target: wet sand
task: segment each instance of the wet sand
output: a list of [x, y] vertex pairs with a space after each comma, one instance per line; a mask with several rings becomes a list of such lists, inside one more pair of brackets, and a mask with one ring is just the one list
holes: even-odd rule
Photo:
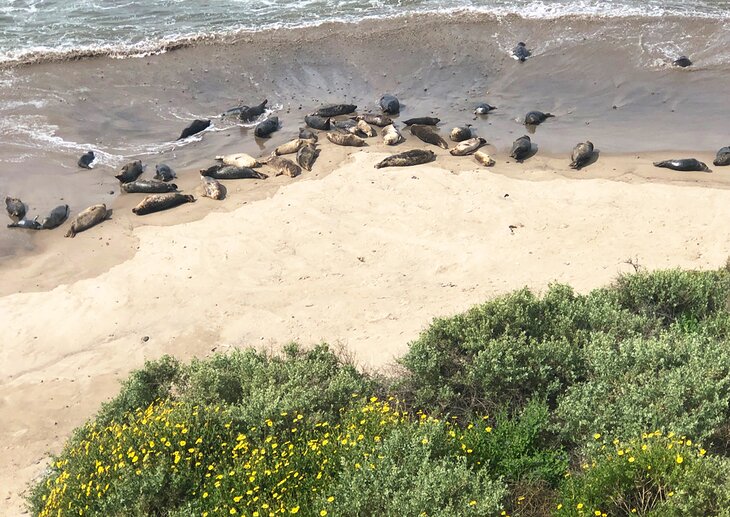
[[[292, 340], [308, 345], [322, 341], [344, 345], [363, 367], [383, 367], [399, 357], [433, 317], [452, 314], [495, 295], [527, 285], [538, 290], [557, 280], [583, 291], [608, 283], [620, 273], [633, 271], [629, 258], [647, 268], [715, 268], [727, 259], [730, 168], [713, 167], [714, 173], [680, 173], [652, 167], [653, 160], [689, 156], [711, 163], [715, 150], [725, 144], [727, 109], [712, 99], [723, 98], [722, 69], [674, 70], [627, 61], [627, 47], [589, 41], [569, 48], [545, 48], [524, 65], [512, 61], [478, 19], [445, 20], [425, 18], [349, 26], [341, 25], [244, 37], [235, 42], [197, 46], [143, 59], [115, 60], [100, 58], [68, 63], [48, 63], [9, 71], [26, 88], [11, 92], [22, 99], [38, 91], [56, 103], [44, 107], [44, 116], [57, 125], [63, 141], [98, 146], [108, 151], [106, 161], [92, 172], [75, 168], [79, 150], [68, 146], [34, 149], [17, 140], [0, 146], [0, 189], [29, 201], [32, 215], [68, 201], [74, 214], [92, 203], [106, 202], [115, 210], [112, 219], [72, 239], [62, 238], [69, 223], [52, 232], [1, 231], [0, 240], [0, 325], [6, 337], [0, 352], [0, 456], [0, 510], [9, 516], [20, 512], [22, 489], [42, 472], [49, 453], [58, 453], [65, 439], [118, 390], [118, 383], [129, 371], [166, 352], [183, 359], [239, 346], [278, 347]], [[365, 150], [336, 147], [320, 135], [322, 151], [313, 171], [294, 178], [226, 181], [229, 197], [222, 203], [205, 198], [169, 211], [137, 218], [130, 210], [142, 195], [121, 195], [113, 173], [125, 159], [141, 158], [153, 172], [155, 163], [167, 162], [178, 172], [180, 189], [192, 193], [199, 183], [197, 169], [211, 164], [214, 155], [242, 151], [259, 157], [295, 135], [304, 114], [323, 103], [349, 101], [371, 110], [383, 91], [397, 94], [406, 106], [400, 117], [438, 115], [443, 137], [454, 124], [472, 123], [477, 134], [486, 138], [497, 165], [487, 170], [469, 157], [453, 157], [438, 149], [435, 163], [411, 168], [373, 169], [385, 153], [428, 147], [404, 131], [407, 142], [390, 149], [373, 137]], [[241, 102], [252, 104], [265, 97], [278, 106], [283, 128], [268, 141], [253, 140], [250, 129], [216, 122], [216, 130], [187, 145], [150, 147], [174, 139], [190, 118], [215, 115]], [[558, 114], [535, 131], [538, 153], [521, 165], [506, 157], [512, 140], [526, 131], [515, 118], [533, 108]], [[597, 162], [578, 172], [568, 168], [570, 148], [589, 138], [601, 152]], [[495, 34], [510, 42], [518, 34], [538, 35], [534, 22], [515, 19], [495, 25]], [[485, 100], [500, 106], [495, 114], [476, 119], [471, 113], [474, 103]], [[14, 162], [20, 150], [30, 156]], [[579, 31], [597, 30], [589, 22]]]

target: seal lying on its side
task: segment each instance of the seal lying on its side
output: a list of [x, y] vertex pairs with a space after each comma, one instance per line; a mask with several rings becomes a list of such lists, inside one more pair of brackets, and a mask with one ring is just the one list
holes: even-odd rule
[[476, 137], [461, 142], [451, 149], [450, 154], [454, 156], [462, 156], [470, 154], [476, 151], [480, 147], [486, 143], [485, 139], [480, 137]]
[[200, 176], [207, 176], [216, 179], [230, 180], [235, 179], [265, 179], [268, 177], [266, 174], [259, 172], [247, 167], [239, 167], [232, 165], [217, 164], [206, 169], [200, 169]]
[[711, 172], [705, 163], [699, 161], [693, 158], [687, 159], [675, 159], [656, 162], [652, 163], [655, 167], [666, 168], [679, 171], [688, 171]]
[[713, 162], [714, 165], [719, 166], [723, 166], [730, 165], [730, 146], [724, 147], [718, 150], [715, 160]]
[[434, 145], [438, 146], [444, 149], [448, 149], [448, 145], [444, 139], [427, 126], [419, 125], [411, 125], [410, 130], [412, 134], [424, 142]]
[[394, 96], [390, 94], [384, 94], [380, 99], [379, 104], [384, 113], [389, 114], [398, 114], [400, 111], [400, 105], [398, 99]]
[[515, 159], [519, 162], [521, 162], [528, 157], [531, 151], [531, 141], [529, 136], [525, 135], [520, 137], [514, 141], [511, 151], [510, 156]]
[[292, 154], [297, 152], [306, 144], [310, 142], [300, 138], [297, 138], [279, 146], [274, 151], [276, 155]]
[[210, 177], [206, 176], [201, 176], [202, 183], [203, 187], [203, 192], [201, 196], [210, 198], [216, 200], [220, 200], [224, 199], [226, 190], [224, 186], [218, 181]]
[[207, 119], [202, 120], [200, 119], [196, 119], [187, 127], [183, 130], [178, 140], [184, 139], [188, 137], [198, 133], [208, 128], [211, 124], [211, 120]]
[[495, 165], [495, 160], [491, 158], [489, 154], [482, 151], [475, 151], [474, 156], [477, 162], [487, 167], [491, 167], [491, 166]]
[[12, 223], [7, 225], [8, 228], [18, 228], [36, 230], [41, 230], [41, 224], [37, 222], [38, 216], [36, 216], [33, 220], [27, 219], [23, 219]]
[[41, 223], [41, 229], [53, 229], [59, 226], [68, 218], [69, 212], [69, 206], [66, 204], [60, 205], [53, 209], [47, 217], [45, 217]]
[[228, 165], [245, 168], [255, 168], [260, 166], [261, 164], [258, 160], [249, 155], [245, 153], [234, 153], [236, 154], [222, 155], [216, 156], [215, 159], [222, 162], [223, 164]]
[[244, 122], [249, 122], [255, 119], [264, 113], [266, 109], [267, 100], [264, 100], [263, 102], [256, 106], [251, 107], [247, 106], [243, 106], [240, 108], [239, 119]]
[[170, 209], [186, 203], [195, 201], [194, 196], [173, 192], [174, 193], [152, 194], [145, 197], [137, 206], [132, 209], [132, 212], [137, 215], [144, 215], [155, 212]]
[[440, 122], [440, 118], [428, 117], [415, 117], [417, 118], [412, 118], [405, 121], [403, 123], [408, 126], [414, 125], [426, 125], [435, 126]]
[[336, 132], [328, 132], [326, 136], [329, 141], [335, 144], [343, 146], [350, 146], [361, 147], [366, 145], [366, 142], [361, 138], [352, 134], [348, 134]]
[[316, 133], [310, 129], [306, 128], [300, 128], [299, 131], [299, 138], [316, 142], [318, 141], [318, 137]]
[[362, 120], [371, 125], [374, 125], [380, 127], [384, 127], [389, 125], [393, 123], [392, 119], [383, 115], [366, 113], [356, 117], [356, 120]]
[[269, 166], [276, 170], [278, 176], [279, 175], [284, 174], [291, 178], [301, 175], [301, 167], [290, 160], [272, 154], [265, 163]]
[[349, 114], [355, 112], [357, 108], [357, 105], [348, 104], [334, 104], [321, 107], [314, 114], [321, 117], [332, 117]]
[[377, 135], [377, 133], [365, 120], [359, 119], [356, 126], [360, 132], [368, 137], [373, 137]]
[[435, 160], [436, 154], [429, 150], [412, 149], [408, 151], [390, 156], [373, 166], [377, 169], [394, 166], [409, 166], [427, 163]]
[[476, 106], [474, 113], [475, 114], [479, 115], [483, 115], [487, 114], [493, 110], [495, 110], [498, 108], [496, 106], [492, 106], [487, 103], [481, 103]]
[[589, 141], [577, 144], [572, 151], [571, 158], [570, 168], [579, 169], [586, 165], [590, 161], [593, 156], [594, 150], [594, 145]]
[[538, 125], [545, 121], [548, 118], [554, 117], [554, 115], [550, 113], [544, 113], [540, 111], [530, 111], [525, 115], [524, 120], [524, 125]]
[[300, 148], [297, 153], [296, 158], [297, 162], [300, 166], [308, 171], [311, 171], [314, 163], [320, 153], [312, 143], [308, 143]]
[[16, 221], [23, 219], [26, 213], [26, 208], [24, 203], [19, 199], [6, 196], [5, 201], [6, 206], [6, 210], [10, 218]]
[[254, 130], [254, 136], [261, 138], [268, 138], [271, 134], [279, 129], [279, 121], [278, 117], [274, 116], [268, 118], [257, 125]]
[[142, 174], [144, 170], [144, 166], [140, 160], [135, 160], [124, 165], [121, 170], [121, 173], [115, 176], [122, 184], [127, 183], [134, 181]]
[[155, 179], [138, 179], [132, 182], [125, 183], [121, 185], [121, 190], [127, 193], [158, 193], [173, 192], [177, 190], [177, 185], [173, 183], [168, 183]]
[[306, 125], [313, 129], [324, 130], [329, 130], [331, 126], [330, 125], [330, 119], [326, 117], [322, 117], [317, 115], [306, 115], [304, 118]]
[[161, 181], [168, 182], [175, 178], [176, 176], [175, 172], [167, 165], [163, 163], [164, 164], [156, 164], [156, 172], [154, 178]]
[[513, 58], [521, 62], [524, 62], [531, 55], [531, 51], [527, 49], [525, 42], [519, 42], [513, 49], [512, 54]]
[[80, 157], [77, 163], [79, 167], [88, 169], [92, 169], [92, 163], [95, 159], [95, 155], [93, 151], [90, 150], [84, 154]]
[[393, 123], [383, 128], [382, 132], [383, 140], [386, 145], [396, 145], [404, 141], [405, 139], [399, 130]]
[[73, 220], [70, 227], [65, 236], [73, 238], [78, 233], [86, 230], [104, 221], [108, 217], [110, 213], [104, 204], [97, 204], [87, 208], [80, 212]]

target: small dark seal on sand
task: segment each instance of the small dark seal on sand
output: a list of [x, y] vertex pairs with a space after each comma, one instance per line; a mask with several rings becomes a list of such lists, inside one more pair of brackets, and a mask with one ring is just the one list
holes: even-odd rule
[[315, 115], [326, 118], [349, 114], [355, 112], [357, 108], [357, 105], [347, 104], [334, 104], [321, 107], [316, 111]]
[[531, 111], [526, 114], [524, 118], [524, 125], [538, 125], [545, 121], [548, 118], [554, 117], [554, 115], [550, 113], [544, 113], [540, 111]]
[[718, 150], [715, 160], [713, 162], [714, 165], [719, 166], [725, 166], [730, 165], [730, 146], [724, 147]]
[[121, 184], [121, 190], [127, 193], [158, 193], [173, 192], [177, 190], [177, 185], [173, 183], [169, 183], [156, 179], [138, 179], [132, 182]]
[[674, 60], [672, 64], [676, 66], [684, 68], [687, 67], [691, 66], [693, 64], [691, 60], [686, 56], [682, 56], [675, 60]]
[[519, 162], [521, 162], [528, 157], [531, 151], [531, 141], [529, 136], [525, 135], [520, 137], [514, 141], [510, 154], [510, 156]]
[[390, 94], [384, 94], [380, 99], [379, 103], [381, 108], [384, 113], [389, 114], [398, 114], [400, 111], [400, 103], [396, 97]]
[[421, 125], [411, 125], [410, 130], [412, 134], [424, 142], [440, 147], [444, 149], [448, 149], [448, 144], [442, 137], [433, 131], [430, 127]]
[[26, 213], [26, 208], [24, 203], [20, 199], [7, 196], [5, 199], [6, 210], [10, 218], [16, 221], [23, 219]]
[[428, 117], [415, 117], [417, 118], [412, 118], [404, 121], [403, 123], [408, 126], [414, 125], [426, 125], [435, 126], [440, 122], [440, 118]]
[[306, 125], [313, 129], [322, 130], [329, 130], [331, 127], [329, 118], [316, 115], [306, 115], [304, 118]]
[[196, 134], [208, 128], [211, 124], [211, 120], [207, 119], [202, 120], [200, 119], [196, 119], [187, 127], [183, 130], [178, 140], [184, 139], [188, 137]]
[[268, 118], [257, 125], [254, 130], [254, 136], [261, 138], [268, 138], [271, 134], [279, 129], [279, 121], [278, 117], [274, 116]]
[[705, 163], [699, 161], [693, 158], [687, 159], [674, 159], [656, 162], [652, 163], [655, 167], [666, 168], [679, 171], [687, 171], [712, 172]]
[[259, 172], [247, 167], [240, 167], [232, 165], [217, 164], [206, 169], [200, 170], [201, 176], [207, 176], [216, 179], [230, 180], [235, 179], [265, 179], [268, 177], [266, 174]]
[[427, 163], [435, 160], [436, 154], [429, 150], [414, 149], [405, 152], [389, 156], [374, 166], [377, 169], [396, 166], [409, 166]]
[[297, 153], [296, 158], [297, 162], [300, 166], [308, 171], [311, 171], [314, 163], [319, 155], [319, 151], [316, 148], [314, 144], [308, 143], [299, 149]]
[[93, 161], [95, 160], [95, 156], [94, 152], [90, 150], [84, 154], [80, 157], [77, 163], [79, 167], [87, 169], [91, 169]]
[[53, 229], [61, 225], [68, 218], [69, 212], [69, 206], [66, 204], [60, 205], [53, 209], [47, 217], [42, 220], [41, 227], [43, 229]]
[[116, 175], [115, 178], [119, 180], [121, 184], [128, 183], [134, 181], [142, 174], [144, 170], [144, 166], [140, 160], [135, 160], [124, 165], [121, 170], [120, 174]]
[[479, 115], [483, 115], [487, 114], [492, 111], [497, 109], [498, 108], [487, 103], [481, 103], [476, 106], [474, 113], [475, 114]]
[[265, 112], [266, 108], [267, 100], [264, 100], [263, 102], [256, 106], [251, 107], [247, 106], [241, 106], [239, 114], [239, 119], [244, 122], [249, 122], [256, 119]]
[[514, 48], [512, 52], [513, 58], [521, 62], [524, 62], [531, 55], [531, 51], [527, 49], [525, 42], [519, 42]]
[[584, 166], [592, 159], [594, 151], [594, 145], [589, 141], [577, 144], [572, 151], [570, 167], [577, 170], [581, 169]]

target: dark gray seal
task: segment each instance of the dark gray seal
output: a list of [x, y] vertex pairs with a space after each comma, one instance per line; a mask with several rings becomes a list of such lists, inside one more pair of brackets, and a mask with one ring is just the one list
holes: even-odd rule
[[366, 142], [361, 138], [353, 134], [336, 132], [328, 132], [326, 135], [328, 140], [333, 143], [338, 145], [345, 146], [350, 146], [361, 147], [366, 145]]
[[374, 125], [380, 127], [384, 127], [389, 125], [393, 123], [392, 119], [384, 115], [376, 114], [365, 113], [356, 117], [356, 120], [362, 120], [371, 125]]
[[444, 139], [439, 135], [433, 131], [430, 127], [421, 125], [411, 125], [410, 130], [412, 134], [424, 142], [440, 147], [444, 149], [448, 149], [448, 145]]
[[673, 65], [684, 68], [687, 67], [691, 66], [693, 64], [691, 60], [686, 56], [682, 56], [672, 62]]
[[279, 121], [278, 117], [274, 116], [268, 118], [257, 125], [254, 130], [254, 136], [261, 138], [268, 138], [271, 134], [279, 129]]
[[69, 206], [66, 204], [60, 205], [54, 208], [47, 217], [45, 217], [41, 223], [41, 229], [53, 229], [61, 225], [68, 218], [69, 212]]
[[330, 119], [326, 117], [322, 117], [317, 115], [306, 115], [304, 118], [306, 125], [313, 129], [322, 130], [329, 130], [331, 126], [330, 123]]
[[529, 136], [525, 135], [520, 137], [514, 141], [510, 154], [511, 157], [515, 159], [519, 162], [521, 162], [528, 157], [531, 151], [531, 141]]
[[298, 150], [296, 158], [298, 165], [307, 170], [307, 171], [311, 171], [314, 163], [319, 155], [319, 152], [313, 144], [306, 144]]
[[26, 208], [24, 203], [19, 199], [6, 196], [5, 201], [6, 206], [6, 210], [10, 218], [16, 221], [23, 219], [26, 213]]
[[166, 164], [156, 164], [156, 172], [154, 178], [161, 181], [168, 182], [175, 178], [176, 176], [175, 172]]
[[414, 125], [426, 125], [435, 126], [440, 122], [440, 118], [428, 117], [415, 117], [417, 118], [412, 118], [405, 121], [403, 123], [408, 126]]
[[189, 202], [194, 202], [195, 198], [191, 195], [187, 195], [175, 192], [176, 193], [151, 194], [145, 197], [137, 206], [132, 209], [132, 212], [137, 215], [144, 215], [173, 208]]
[[115, 176], [122, 184], [127, 183], [134, 181], [142, 174], [144, 170], [144, 166], [140, 160], [135, 160], [124, 165], [121, 170], [121, 173]]
[[36, 216], [33, 220], [27, 219], [23, 219], [12, 223], [7, 225], [8, 228], [17, 228], [35, 230], [41, 230], [41, 224], [37, 222], [38, 217]]
[[217, 164], [206, 169], [200, 170], [200, 175], [211, 177], [215, 179], [231, 180], [234, 179], [265, 179], [269, 176], [265, 174], [246, 167], [239, 167], [231, 165]]
[[449, 137], [452, 141], [457, 142], [461, 142], [472, 138], [472, 131], [469, 125], [464, 126], [456, 127], [451, 130]]
[[77, 163], [79, 167], [87, 169], [92, 169], [92, 163], [95, 159], [95, 155], [93, 151], [90, 150], [84, 154], [80, 157]]
[[687, 159], [674, 159], [656, 162], [652, 163], [655, 167], [666, 168], [679, 171], [687, 171], [712, 172], [705, 163], [699, 161], [693, 158]]
[[538, 125], [545, 121], [548, 118], [554, 117], [554, 115], [550, 113], [544, 113], [540, 111], [531, 111], [526, 114], [524, 118], [524, 125]]
[[299, 131], [299, 138], [301, 139], [310, 140], [316, 142], [318, 141], [318, 137], [316, 133], [310, 129], [305, 127], [306, 128], [300, 128]]
[[730, 146], [724, 147], [718, 150], [715, 160], [713, 162], [714, 165], [719, 166], [725, 166], [730, 165]]
[[266, 109], [266, 105], [269, 100], [264, 100], [263, 102], [256, 106], [251, 107], [247, 106], [241, 106], [239, 114], [239, 119], [244, 122], [249, 122], [254, 120], [264, 113]]
[[377, 169], [396, 166], [396, 167], [405, 166], [409, 166], [427, 163], [435, 160], [436, 154], [429, 150], [414, 149], [405, 152], [389, 156], [374, 166]]
[[334, 104], [321, 107], [315, 113], [315, 115], [326, 118], [349, 114], [355, 112], [358, 106], [351, 104]]
[[498, 108], [487, 103], [481, 103], [476, 106], [476, 107], [474, 111], [474, 114], [481, 115], [485, 115], [492, 111], [497, 109]]
[[589, 163], [593, 156], [594, 150], [594, 145], [589, 141], [577, 144], [572, 151], [571, 158], [570, 168], [578, 170]]
[[211, 119], [196, 119], [187, 127], [183, 130], [178, 140], [184, 139], [203, 131], [208, 128], [211, 124]]
[[380, 99], [379, 103], [381, 108], [384, 113], [389, 114], [398, 114], [400, 111], [400, 104], [397, 98], [390, 94], [384, 94]]
[[531, 55], [531, 51], [527, 48], [525, 42], [520, 42], [512, 49], [512, 54], [513, 58], [523, 63]]
[[104, 204], [97, 204], [85, 209], [76, 216], [72, 222], [70, 227], [65, 236], [73, 238], [76, 234], [86, 230], [102, 222], [107, 219], [110, 213]]
[[168, 183], [155, 179], [138, 179], [132, 182], [121, 184], [121, 190], [127, 193], [161, 193], [177, 191], [177, 185], [173, 183]]

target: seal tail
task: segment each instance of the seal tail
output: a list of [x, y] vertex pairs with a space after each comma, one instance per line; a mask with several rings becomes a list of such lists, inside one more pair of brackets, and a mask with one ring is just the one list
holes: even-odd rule
[[76, 232], [72, 225], [72, 227], [66, 232], [65, 237], [75, 238]]

